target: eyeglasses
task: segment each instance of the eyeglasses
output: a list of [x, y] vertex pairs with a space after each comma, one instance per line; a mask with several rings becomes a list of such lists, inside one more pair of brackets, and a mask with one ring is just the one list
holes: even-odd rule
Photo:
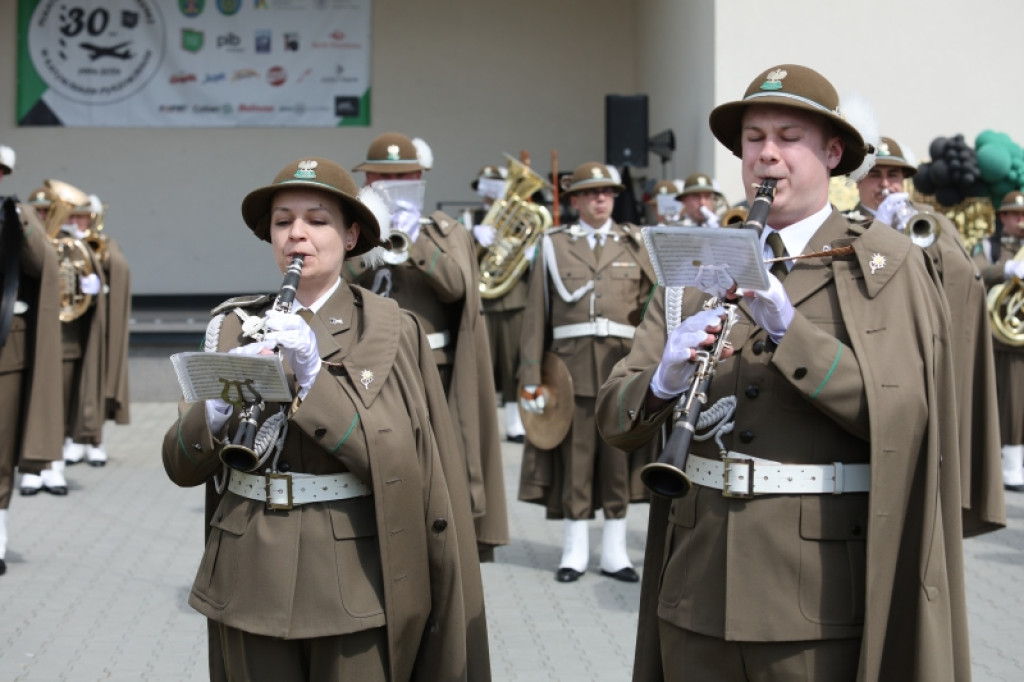
[[592, 197], [607, 195], [614, 197], [615, 193], [615, 189], [611, 187], [601, 187], [581, 191], [581, 194], [585, 196]]

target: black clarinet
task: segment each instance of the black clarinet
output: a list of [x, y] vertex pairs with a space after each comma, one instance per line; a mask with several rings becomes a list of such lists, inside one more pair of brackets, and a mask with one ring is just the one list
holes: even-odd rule
[[[708, 399], [708, 392], [723, 351], [726, 347], [728, 335], [737, 317], [736, 305], [726, 303], [726, 319], [711, 351], [697, 351], [697, 367], [688, 390], [679, 400], [680, 413], [673, 426], [672, 432], [661, 455], [656, 462], [646, 465], [641, 472], [641, 480], [652, 493], [670, 498], [683, 497], [692, 488], [692, 482], [685, 473], [685, 466], [701, 412]], [[760, 184], [743, 227], [757, 230], [759, 234], [764, 228], [775, 194], [776, 179], [766, 179]]]

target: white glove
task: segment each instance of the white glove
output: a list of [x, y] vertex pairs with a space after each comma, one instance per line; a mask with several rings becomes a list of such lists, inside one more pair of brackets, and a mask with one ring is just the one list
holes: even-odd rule
[[472, 228], [473, 234], [479, 244], [483, 247], [487, 248], [493, 243], [496, 232], [496, 227], [489, 225], [477, 225]]
[[719, 227], [719, 219], [717, 214], [712, 211], [706, 206], [701, 206], [700, 208], [701, 212], [705, 219], [705, 226], [710, 227]]
[[546, 401], [538, 385], [523, 385], [520, 401], [521, 405], [526, 411], [537, 414], [542, 414], [544, 410]]
[[1024, 279], [1024, 261], [1017, 261], [1011, 259], [1005, 263], [1004, 272], [1005, 279], [1009, 280], [1013, 277], [1016, 277], [1020, 279]]
[[81, 277], [80, 278], [80, 288], [83, 294], [90, 295], [96, 295], [100, 293], [102, 287], [100, 278], [94, 273]]
[[205, 401], [205, 410], [207, 423], [210, 429], [211, 433], [215, 436], [221, 432], [229, 420], [233, 410], [233, 406], [229, 403], [219, 398], [217, 399], [210, 399]]
[[787, 295], [781, 281], [771, 273], [766, 273], [770, 283], [768, 291], [750, 291], [744, 292], [745, 296], [752, 297], [748, 304], [750, 312], [756, 323], [764, 329], [775, 343], [779, 343], [792, 321], [794, 314], [794, 308]]
[[876, 219], [889, 225], [895, 227], [899, 227], [894, 220], [898, 214], [904, 207], [909, 198], [909, 194], [905, 192], [898, 192], [887, 195], [880, 204], [876, 212]]
[[265, 322], [266, 333], [263, 342], [278, 346], [294, 371], [299, 388], [298, 397], [303, 400], [311, 388], [321, 368], [321, 362], [315, 334], [305, 320], [299, 315], [271, 310], [266, 313]]
[[403, 232], [409, 236], [410, 241], [415, 242], [418, 236], [420, 228], [420, 222], [421, 214], [419, 209], [411, 202], [404, 200], [399, 200], [395, 202], [396, 209], [391, 217], [392, 227]]
[[715, 329], [721, 327], [724, 309], [719, 307], [714, 309], [699, 312], [683, 320], [670, 334], [660, 363], [650, 382], [651, 391], [655, 396], [664, 400], [672, 399], [682, 394], [688, 387], [696, 368], [696, 364], [690, 361], [696, 357], [696, 350], [706, 342], [709, 334], [708, 328]]

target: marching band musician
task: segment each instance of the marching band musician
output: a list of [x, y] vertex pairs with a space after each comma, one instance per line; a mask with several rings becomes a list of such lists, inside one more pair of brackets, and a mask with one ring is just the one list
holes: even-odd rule
[[[268, 404], [261, 427], [271, 435], [263, 444], [274, 460], [253, 474], [225, 467], [227, 489], [212, 519], [210, 538], [188, 603], [217, 624], [227, 678], [251, 681], [322, 679], [399, 680], [422, 679], [489, 680], [489, 660], [481, 581], [465, 482], [440, 380], [420, 320], [391, 301], [340, 280], [343, 259], [359, 256], [381, 243], [369, 191], [359, 192], [349, 173], [329, 159], [305, 158], [286, 165], [270, 184], [251, 191], [242, 202], [242, 219], [258, 238], [270, 243], [278, 268], [291, 271], [297, 256], [304, 258], [293, 305], [280, 307], [268, 296], [234, 298], [217, 307], [207, 331], [205, 349], [254, 355], [279, 347], [295, 397], [291, 404]], [[180, 418], [165, 435], [162, 455], [169, 478], [180, 486], [200, 485], [221, 472], [220, 448], [239, 423], [232, 404], [219, 399], [180, 407]]]
[[[713, 376], [707, 398], [709, 409], [721, 397], [736, 401], [731, 423], [719, 422], [718, 441], [694, 439], [684, 466], [693, 486], [678, 500], [652, 496], [633, 680], [913, 680], [935, 682], [969, 679], [970, 673], [961, 545], [960, 485], [954, 373], [946, 305], [925, 253], [883, 223], [851, 224], [828, 203], [829, 178], [856, 169], [867, 151], [860, 133], [843, 117], [835, 89], [822, 75], [804, 66], [786, 64], [765, 70], [751, 82], [742, 99], [717, 106], [709, 116], [714, 137], [740, 158], [744, 187], [774, 178], [778, 186], [760, 239], [766, 256], [806, 255], [774, 264], [767, 291], [744, 292], [730, 333], [731, 355]], [[598, 423], [604, 437], [619, 447], [633, 447], [654, 438], [689, 385], [696, 349], [709, 347], [722, 327], [720, 308], [699, 312], [709, 296], [687, 287], [680, 306], [660, 292], [651, 300], [630, 355], [616, 366], [598, 396]]]
[[[957, 387], [957, 414], [960, 419], [962, 504], [965, 511], [964, 524], [965, 534], [970, 535], [990, 524], [1005, 525], [1003, 498], [999, 488], [999, 431], [996, 380], [985, 288], [975, 264], [967, 253], [954, 222], [928, 205], [910, 201], [905, 182], [917, 173], [917, 168], [894, 138], [882, 136], [875, 151], [850, 176], [857, 184], [860, 202], [847, 216], [855, 221], [870, 216], [899, 230], [925, 249], [937, 271], [949, 306]], [[921, 230], [915, 230], [911, 223], [920, 220]]]
[[[378, 247], [365, 255], [360, 263], [347, 262], [343, 277], [383, 296], [392, 298], [402, 307], [416, 314], [424, 328], [440, 373], [468, 479], [481, 561], [492, 561], [495, 547], [509, 543], [508, 527], [492, 366], [478, 288], [478, 272], [473, 239], [460, 223], [439, 210], [425, 220], [421, 214], [423, 206], [407, 198], [399, 198], [391, 203], [391, 232], [404, 235], [406, 245], [390, 265], [386, 247]], [[384, 133], [371, 142], [365, 160], [352, 170], [365, 172], [366, 185], [399, 196], [418, 180], [422, 192], [422, 173], [433, 165], [432, 153], [426, 144], [398, 133]]]
[[[88, 236], [92, 208], [90, 199], [78, 189], [59, 181], [47, 180], [42, 187], [32, 192], [32, 204], [43, 218], [48, 231], [56, 231], [79, 246], [78, 254], [86, 263], [87, 273], [76, 271], [78, 292], [88, 301], [85, 308], [76, 310], [61, 321], [64, 427], [64, 443], [61, 458], [36, 475], [28, 471], [21, 476], [20, 495], [31, 496], [42, 490], [55, 495], [67, 495], [68, 487], [64, 474], [65, 462], [89, 446], [99, 446], [102, 440], [105, 363], [106, 304], [102, 303], [104, 283], [100, 263], [83, 241]], [[55, 210], [54, 203], [67, 205], [68, 210]], [[52, 223], [67, 219], [58, 226]]]
[[675, 180], [661, 180], [656, 183], [652, 189], [651, 194], [646, 203], [651, 209], [655, 216], [655, 225], [673, 225], [677, 223], [682, 212], [682, 204], [676, 197], [683, 189], [683, 181]]
[[[0, 398], [6, 408], [0, 412], [0, 560], [0, 576], [6, 572], [7, 518], [17, 467], [23, 474], [36, 476], [61, 456], [61, 432], [53, 427], [54, 409], [60, 410], [62, 385], [59, 321], [59, 284], [56, 252], [32, 208], [26, 204], [15, 205], [12, 197], [2, 208], [0, 232], [0, 376]], [[0, 153], [3, 174], [10, 174], [14, 165], [13, 151], [8, 157]]]
[[[519, 340], [521, 333], [523, 312], [526, 302], [526, 273], [524, 273], [505, 295], [495, 298], [481, 298], [488, 334], [490, 352], [494, 365], [494, 380], [497, 391], [501, 394], [507, 441], [520, 443], [524, 441], [525, 431], [518, 411], [518, 386], [516, 375], [519, 363]], [[474, 212], [472, 232], [480, 249], [486, 249], [493, 244], [496, 228], [492, 225], [481, 224], [494, 202], [505, 198], [507, 170], [503, 167], [490, 165], [482, 167], [470, 186], [482, 197], [483, 207]]]
[[719, 227], [719, 218], [715, 210], [715, 200], [724, 201], [724, 196], [718, 188], [718, 183], [709, 176], [701, 173], [695, 173], [688, 176], [684, 181], [682, 191], [675, 197], [682, 203], [682, 217], [679, 225], [688, 226]]
[[[1024, 388], [1024, 349], [1010, 345], [993, 336], [998, 401], [998, 413], [1002, 458], [1002, 477], [1004, 489], [1015, 492], [1024, 491]], [[975, 262], [980, 269], [985, 286], [990, 288], [1016, 278], [1024, 280], [1024, 261], [1014, 258], [1024, 244], [1024, 195], [1018, 190], [1005, 195], [997, 211], [1002, 227], [1002, 237], [998, 256], [994, 256], [991, 241], [981, 240], [974, 256]]]
[[550, 408], [544, 394], [551, 388], [542, 385], [542, 357], [548, 349], [564, 361], [572, 380], [571, 427], [561, 443], [550, 449], [542, 449], [532, 440], [528, 422], [518, 499], [545, 506], [548, 519], [564, 519], [564, 544], [555, 578], [560, 582], [575, 582], [586, 572], [590, 557], [588, 523], [598, 508], [604, 512], [600, 574], [626, 582], [639, 581], [626, 548], [626, 517], [629, 503], [647, 499], [635, 473], [648, 461], [648, 451], [626, 452], [601, 441], [593, 418], [597, 390], [614, 364], [629, 352], [635, 330], [656, 276], [636, 227], [614, 223], [610, 217], [615, 195], [624, 189], [607, 165], [590, 161], [576, 168], [565, 191], [579, 217], [578, 224], [549, 230], [543, 235], [531, 271], [521, 342], [520, 380], [524, 410], [539, 415]]

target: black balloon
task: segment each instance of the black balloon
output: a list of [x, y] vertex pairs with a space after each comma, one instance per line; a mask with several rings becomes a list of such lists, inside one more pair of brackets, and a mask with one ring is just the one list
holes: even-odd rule
[[962, 201], [962, 194], [958, 187], [952, 186], [937, 187], [935, 194], [936, 200], [940, 205], [948, 207], [954, 206]]
[[935, 185], [931, 178], [930, 169], [931, 163], [923, 163], [918, 167], [918, 172], [913, 178], [913, 183], [916, 189], [923, 194], [930, 195], [934, 193], [935, 189]]
[[947, 144], [947, 138], [941, 137], [936, 137], [931, 143], [929, 149], [930, 156], [933, 160], [938, 159], [944, 156], [945, 148]]
[[930, 177], [937, 189], [944, 186], [948, 185], [950, 181], [950, 172], [948, 164], [943, 160], [939, 159], [932, 162], [930, 168]]

